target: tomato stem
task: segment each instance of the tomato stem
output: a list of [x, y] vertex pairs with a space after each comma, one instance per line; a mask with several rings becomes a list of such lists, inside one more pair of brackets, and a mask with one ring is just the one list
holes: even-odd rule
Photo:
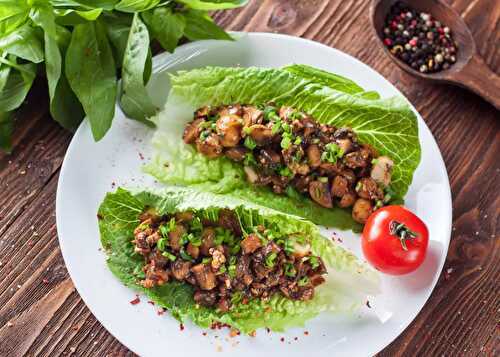
[[414, 239], [418, 237], [417, 233], [411, 230], [403, 223], [402, 223], [395, 221], [391, 221], [389, 225], [389, 230], [390, 234], [398, 238], [400, 241], [403, 249], [406, 251], [408, 250], [406, 243], [406, 240], [409, 240]]

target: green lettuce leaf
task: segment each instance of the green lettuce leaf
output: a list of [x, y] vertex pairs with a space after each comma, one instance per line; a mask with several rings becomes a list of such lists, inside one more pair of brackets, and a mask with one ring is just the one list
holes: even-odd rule
[[200, 189], [229, 194], [269, 207], [306, 218], [318, 224], [359, 231], [360, 225], [353, 220], [349, 211], [338, 208], [330, 209], [323, 208], [307, 198], [295, 195], [279, 196], [266, 189], [250, 187], [246, 181], [241, 165], [224, 158], [210, 160], [182, 141], [182, 135], [185, 124], [192, 120], [193, 112], [201, 106], [239, 103], [258, 104], [273, 102], [279, 105], [287, 105], [309, 113], [320, 122], [338, 126], [348, 126], [356, 131], [361, 141], [373, 145], [381, 154], [390, 156], [395, 162], [392, 178], [391, 188], [397, 197], [404, 197], [412, 180], [413, 173], [420, 160], [420, 149], [416, 116], [403, 98], [395, 97], [385, 99], [365, 98], [363, 89], [348, 79], [309, 67], [296, 65], [280, 69], [208, 67], [189, 71], [183, 71], [171, 77], [172, 86], [165, 109], [152, 120], [159, 124], [153, 139], [154, 154], [152, 161], [144, 170], [165, 184], [198, 185]]
[[[215, 322], [227, 323], [245, 333], [265, 326], [278, 332], [292, 326], [301, 326], [309, 319], [324, 311], [337, 312], [352, 312], [365, 302], [366, 296], [378, 293], [379, 280], [377, 273], [350, 253], [326, 238], [321, 236], [317, 227], [308, 221], [267, 208], [247, 203], [235, 198], [183, 188], [175, 188], [171, 187], [157, 192], [141, 192], [134, 195], [128, 191], [120, 188], [114, 193], [107, 194], [98, 211], [99, 223], [102, 244], [108, 254], [107, 264], [114, 275], [128, 287], [144, 293], [157, 304], [168, 309], [171, 314], [181, 321], [190, 319], [199, 326], [206, 328]], [[138, 216], [146, 207], [153, 207], [161, 214], [187, 210], [195, 210], [208, 217], [217, 217], [219, 210], [223, 208], [229, 208], [235, 211], [245, 231], [259, 224], [277, 226], [282, 234], [300, 234], [311, 247], [313, 254], [321, 256], [327, 266], [328, 272], [327, 283], [318, 288], [314, 298], [309, 301], [291, 301], [277, 294], [268, 301], [250, 300], [247, 305], [233, 299], [233, 308], [226, 314], [214, 309], [197, 306], [192, 298], [193, 292], [191, 285], [175, 282], [170, 282], [160, 287], [146, 289], [137, 283], [143, 262], [142, 257], [134, 253], [132, 241], [134, 228], [139, 224]]]

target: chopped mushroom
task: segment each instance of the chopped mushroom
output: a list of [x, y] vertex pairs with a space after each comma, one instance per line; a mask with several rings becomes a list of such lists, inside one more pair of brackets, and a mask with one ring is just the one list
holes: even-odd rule
[[241, 241], [241, 245], [243, 253], [246, 254], [250, 254], [254, 252], [259, 248], [262, 246], [260, 239], [256, 234], [249, 234], [246, 238]]
[[348, 207], [352, 206], [356, 200], [356, 195], [352, 192], [347, 192], [347, 193], [343, 195], [337, 203], [339, 207], [345, 208]]
[[341, 197], [348, 193], [349, 191], [349, 184], [348, 180], [344, 177], [339, 175], [340, 176], [336, 176], [332, 182], [331, 192], [333, 196], [337, 197]]
[[250, 127], [250, 137], [259, 145], [264, 145], [269, 144], [272, 140], [274, 136], [272, 132], [272, 128], [260, 124], [256, 124], [251, 126]]
[[215, 234], [215, 229], [211, 227], [207, 227], [203, 229], [202, 234], [202, 242], [200, 246], [200, 251], [202, 255], [207, 256], [209, 255], [209, 252], [210, 248], [214, 247], [214, 243], [216, 232]]
[[376, 182], [372, 178], [368, 177], [364, 177], [359, 180], [356, 186], [356, 191], [358, 195], [362, 198], [373, 200], [379, 200], [383, 199], [384, 195], [383, 191], [380, 188]]
[[192, 122], [186, 126], [184, 130], [183, 137], [184, 142], [187, 144], [191, 144], [195, 142], [195, 141], [198, 137], [200, 133], [200, 124], [204, 122], [204, 119], [197, 119]]
[[176, 279], [181, 281], [185, 279], [188, 275], [190, 271], [191, 263], [186, 261], [183, 261], [179, 259], [176, 260], [176, 261], [172, 263], [171, 268], [172, 274]]
[[310, 145], [307, 149], [307, 155], [309, 164], [312, 168], [316, 168], [320, 166], [321, 162], [321, 153], [319, 148], [318, 145]]
[[193, 273], [199, 286], [204, 290], [209, 290], [213, 289], [216, 285], [216, 277], [209, 265], [207, 265], [202, 263], [190, 268]]
[[371, 201], [368, 200], [363, 198], [358, 198], [354, 204], [352, 212], [352, 216], [354, 220], [360, 223], [364, 224], [373, 211], [373, 207]]
[[372, 166], [370, 175], [372, 179], [382, 186], [386, 187], [390, 184], [391, 180], [392, 169], [394, 165], [394, 163], [389, 157], [385, 156], [381, 156], [376, 159]]
[[242, 147], [232, 147], [234, 148], [229, 148], [226, 152], [225, 150], [225, 155], [231, 160], [239, 162], [244, 160], [248, 151], [248, 150]]
[[181, 241], [182, 237], [187, 231], [186, 227], [182, 224], [181, 223], [177, 223], [174, 229], [168, 233], [168, 237], [169, 237], [168, 241], [171, 248], [175, 251], [179, 251], [181, 248]]
[[203, 140], [199, 137], [196, 141], [196, 146], [198, 151], [209, 158], [215, 158], [221, 156], [223, 149], [219, 136], [213, 133]]
[[312, 199], [319, 204], [324, 207], [329, 208], [333, 208], [331, 195], [330, 190], [327, 183], [325, 183], [318, 181], [314, 181], [309, 184], [309, 193]]
[[227, 147], [235, 147], [241, 139], [242, 119], [235, 115], [226, 115], [221, 117], [216, 121], [217, 132], [220, 134], [222, 146]]

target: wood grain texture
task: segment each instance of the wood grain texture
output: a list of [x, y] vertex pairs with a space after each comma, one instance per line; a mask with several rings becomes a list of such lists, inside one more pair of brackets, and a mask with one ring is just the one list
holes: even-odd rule
[[[416, 319], [380, 356], [498, 356], [500, 352], [499, 324], [500, 314], [500, 241], [498, 236], [500, 203], [500, 113], [472, 93], [449, 85], [422, 82], [401, 71], [379, 48], [369, 28], [369, 0], [255, 0], [243, 9], [214, 13], [216, 21], [227, 29], [286, 33], [318, 41], [351, 54], [376, 69], [407, 96], [424, 118], [442, 151], [450, 179], [453, 198], [453, 224], [452, 239], [444, 271], [430, 299]], [[0, 154], [0, 356], [135, 356], [99, 324], [82, 301], [72, 284], [63, 262], [58, 245], [55, 223], [55, 196], [58, 174], [71, 134], [62, 130], [50, 119], [47, 109], [46, 86], [37, 82], [26, 105], [18, 115], [19, 124], [14, 137], [14, 152], [10, 155]], [[447, 0], [464, 18], [474, 36], [480, 53], [493, 72], [500, 73], [500, 8], [497, 0]]]

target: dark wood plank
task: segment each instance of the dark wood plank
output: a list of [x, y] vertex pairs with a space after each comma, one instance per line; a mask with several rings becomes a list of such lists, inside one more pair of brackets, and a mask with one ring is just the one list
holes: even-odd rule
[[[440, 146], [448, 169], [453, 197], [453, 226], [452, 239], [444, 271], [433, 294], [417, 318], [380, 356], [495, 356], [500, 354], [498, 315], [499, 310], [500, 243], [498, 236], [500, 201], [498, 194], [500, 190], [500, 113], [469, 91], [450, 86], [422, 82], [399, 70], [379, 49], [369, 28], [369, 0], [253, 0], [245, 8], [214, 13], [216, 21], [227, 29], [243, 31], [258, 31], [286, 33], [315, 40], [349, 53], [378, 70], [406, 95], [423, 116]], [[18, 115], [19, 123], [14, 142], [15, 146], [12, 155], [0, 154], [0, 348], [0, 356], [135, 356], [99, 324], [86, 307], [71, 283], [58, 247], [54, 213], [58, 171], [71, 136], [49, 118], [47, 105], [46, 86], [40, 81], [28, 98], [28, 103]], [[479, 50], [493, 71], [500, 72], [500, 7], [497, 0], [446, 0], [463, 16], [473, 32]]]

